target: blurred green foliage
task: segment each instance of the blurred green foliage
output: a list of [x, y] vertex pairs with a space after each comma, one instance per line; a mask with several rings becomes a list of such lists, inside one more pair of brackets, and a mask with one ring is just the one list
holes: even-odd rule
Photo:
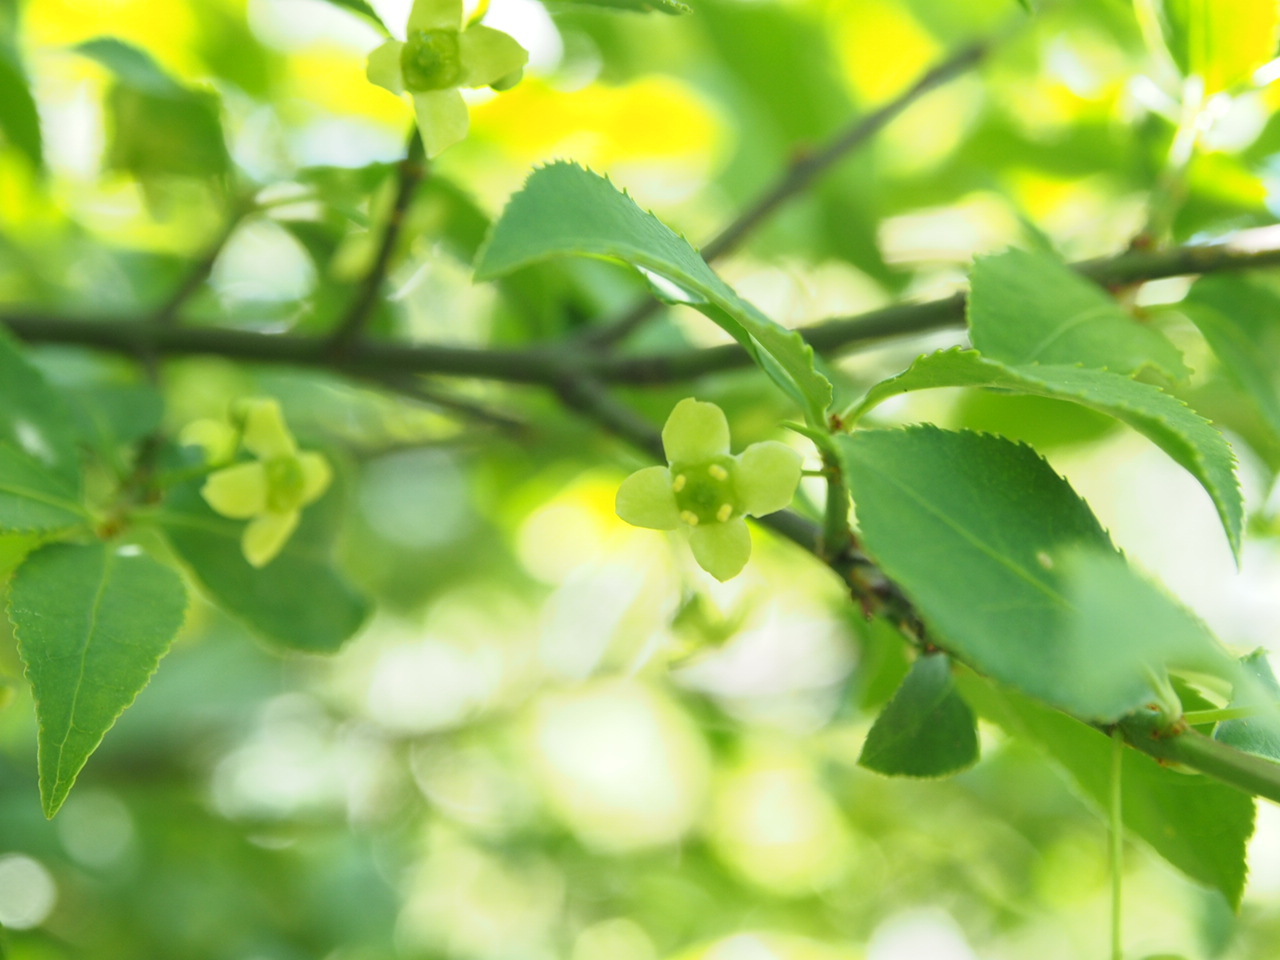
[[[406, 392], [327, 372], [197, 356], [146, 364], [70, 344], [25, 350], [56, 393], [0, 363], [0, 398], [70, 426], [66, 443], [96, 452], [85, 495], [117, 488], [141, 445], [251, 395], [279, 396], [303, 444], [329, 454], [340, 477], [268, 579], [241, 581], [235, 535], [188, 490], [166, 506], [169, 540], [145, 548], [183, 564], [194, 587], [184, 629], [153, 680], [106, 738], [55, 821], [44, 820], [37, 784], [35, 708], [9, 637], [0, 648], [0, 842], [0, 955], [20, 960], [664, 960], [788, 960], [1101, 956], [1106, 941], [1107, 865], [1096, 757], [1106, 741], [1040, 707], [1002, 700], [969, 676], [960, 688], [979, 709], [982, 761], [947, 780], [887, 779], [858, 764], [875, 717], [911, 670], [907, 643], [887, 621], [864, 621], [829, 571], [781, 540], [760, 544], [747, 575], [719, 587], [662, 538], [626, 529], [612, 514], [616, 483], [647, 461], [539, 388], [435, 379]], [[473, 104], [473, 133], [414, 186], [367, 329], [374, 338], [504, 348], [569, 341], [627, 312], [646, 285], [618, 264], [576, 259], [530, 264], [490, 284], [473, 284], [470, 267], [491, 224], [534, 166], [566, 156], [610, 177], [698, 244], [850, 121], [899, 95], [933, 64], [976, 38], [999, 37], [982, 68], [932, 92], [771, 218], [719, 269], [742, 296], [788, 327], [952, 291], [974, 257], [1018, 245], [1075, 260], [1122, 251], [1149, 224], [1148, 198], [1164, 196], [1174, 243], [1272, 223], [1280, 140], [1276, 85], [1248, 77], [1276, 48], [1265, 28], [1216, 55], [1179, 27], [1195, 3], [1155, 8], [1155, 32], [1122, 0], [1022, 5], [1003, 0], [695, 0], [682, 16], [674, 3], [493, 2], [489, 16], [534, 52], [530, 75], [511, 92]], [[0, 1], [0, 318], [148, 319], [177, 299], [188, 327], [323, 335], [351, 309], [394, 204], [410, 110], [363, 79], [364, 59], [405, 5], [312, 0]], [[1261, 274], [1242, 323], [1239, 280], [1118, 290], [1144, 342], [1174, 343], [1193, 369], [1171, 388], [1228, 433], [1244, 459], [1250, 537], [1241, 587], [1202, 491], [1142, 495], [1169, 477], [1108, 421], [1040, 397], [930, 392], [882, 410], [884, 422], [930, 419], [1032, 441], [1083, 489], [1126, 552], [1168, 573], [1234, 645], [1273, 643], [1277, 509], [1267, 495], [1280, 464], [1274, 277]], [[1280, 936], [1280, 819], [1264, 804], [1243, 909], [1176, 873], [1146, 845], [1167, 824], [1143, 807], [1129, 861], [1128, 939], [1135, 956], [1265, 957]], [[655, 425], [689, 392], [725, 407], [740, 445], [772, 437], [796, 409], [752, 370], [620, 393]], [[940, 332], [821, 365], [845, 401], [960, 334]], [[1169, 154], [1185, 122], [1179, 65], [1226, 89], [1168, 199]], [[643, 326], [624, 354], [723, 342], [711, 324], [676, 306]], [[1227, 863], [1199, 871], [1232, 884], [1251, 821], [1242, 796], [1226, 793]], [[1199, 829], [1221, 808], [1186, 810], [1165, 769], [1135, 754], [1136, 775]], [[36, 538], [0, 536], [0, 575], [9, 576]], [[930, 771], [967, 765], [967, 744]], [[1040, 749], [1052, 739], [1073, 780]]]

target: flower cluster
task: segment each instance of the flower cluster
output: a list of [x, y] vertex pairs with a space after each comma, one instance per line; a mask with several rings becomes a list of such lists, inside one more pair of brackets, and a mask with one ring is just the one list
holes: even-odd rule
[[635, 526], [664, 530], [687, 527], [691, 547], [698, 564], [722, 582], [736, 576], [745, 567], [751, 552], [751, 539], [744, 517], [766, 515], [788, 506], [801, 479], [801, 455], [780, 441], [754, 443], [737, 456], [731, 456], [729, 428], [723, 411], [714, 404], [687, 398], [675, 406], [662, 430], [662, 439], [669, 465], [645, 468], [629, 476], [617, 491], [616, 508], [619, 517]]
[[229, 463], [241, 448], [255, 458], [248, 462], [229, 465], [210, 474], [201, 489], [202, 496], [215, 511], [229, 518], [248, 520], [240, 542], [246, 560], [255, 567], [263, 567], [278, 555], [300, 522], [301, 510], [321, 497], [332, 481], [332, 470], [326, 458], [317, 452], [300, 452], [275, 399], [241, 400], [233, 414], [234, 426], [211, 420], [196, 421], [183, 431], [182, 442], [203, 447], [209, 464]]
[[433, 158], [465, 137], [469, 128], [469, 115], [459, 87], [491, 87], [504, 91], [519, 81], [529, 53], [506, 33], [476, 23], [464, 27], [462, 0], [416, 0], [409, 15], [406, 41], [390, 40], [369, 53], [367, 75], [372, 82], [398, 95], [408, 92], [412, 96], [417, 121], [427, 156]]

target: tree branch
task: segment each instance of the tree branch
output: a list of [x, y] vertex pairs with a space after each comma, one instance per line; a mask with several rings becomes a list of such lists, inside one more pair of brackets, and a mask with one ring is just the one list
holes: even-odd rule
[[398, 166], [397, 191], [386, 221], [376, 255], [348, 310], [331, 335], [328, 347], [335, 353], [341, 353], [361, 337], [374, 312], [404, 225], [405, 217], [415, 192], [426, 175], [426, 160], [423, 142], [415, 124], [410, 136], [405, 158]]
[[455, 415], [459, 419], [495, 428], [515, 437], [526, 437], [531, 430], [531, 425], [528, 421], [489, 407], [470, 399], [439, 388], [412, 374], [401, 374], [368, 378], [371, 384], [418, 402]]
[[[1074, 270], [1110, 289], [1171, 277], [1252, 270], [1280, 266], [1280, 225], [1244, 230], [1221, 241], [1150, 251], [1133, 251], [1071, 264]], [[820, 355], [833, 357], [885, 339], [963, 326], [967, 295], [958, 293], [937, 300], [893, 305], [850, 317], [833, 319], [798, 330]], [[663, 383], [691, 379], [711, 373], [751, 366], [753, 361], [739, 345], [733, 344], [696, 350], [605, 359], [599, 363], [599, 376], [607, 381], [631, 384]]]
[[[72, 317], [27, 311], [0, 314], [0, 322], [25, 341], [85, 346], [134, 356], [213, 355], [231, 359], [321, 368], [359, 376], [414, 373], [466, 377], [514, 383], [558, 385], [568, 377], [591, 377], [610, 384], [661, 384], [689, 380], [707, 374], [749, 366], [752, 360], [736, 345], [625, 357], [602, 357], [567, 348], [489, 349], [397, 343], [359, 339], [336, 355], [322, 338], [283, 334], [269, 334], [219, 328], [156, 325], [125, 316]], [[1251, 270], [1280, 265], [1280, 230], [1280, 226], [1243, 231], [1221, 242], [1155, 251], [1136, 251], [1074, 264], [1075, 269], [1105, 286], [1116, 287], [1174, 276]], [[894, 305], [852, 317], [836, 319], [801, 329], [801, 333], [823, 356], [836, 356], [867, 344], [889, 338], [960, 326], [964, 319], [965, 295], [959, 293], [938, 300]]]
[[[815, 152], [797, 155], [774, 183], [700, 250], [703, 259], [709, 263], [734, 250], [780, 206], [807, 190], [813, 183], [841, 160], [868, 143], [890, 123], [924, 96], [977, 66], [990, 53], [991, 41], [981, 41], [961, 49], [920, 76], [914, 84], [891, 101], [869, 114], [858, 118]], [[583, 340], [596, 346], [606, 346], [623, 340], [658, 311], [662, 305], [655, 298], [647, 297], [616, 320], [591, 329]]]

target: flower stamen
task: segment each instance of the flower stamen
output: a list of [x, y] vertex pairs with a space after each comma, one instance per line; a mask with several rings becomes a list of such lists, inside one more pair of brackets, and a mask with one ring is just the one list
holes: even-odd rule
[[724, 481], [728, 479], [729, 474], [725, 467], [719, 464], [712, 464], [708, 469], [708, 474], [717, 481]]
[[678, 493], [685, 489], [687, 482], [687, 475], [681, 474], [675, 477], [672, 488], [675, 493]]
[[699, 518], [695, 513], [689, 510], [683, 510], [680, 514], [680, 519], [689, 526], [697, 526], [699, 523]]

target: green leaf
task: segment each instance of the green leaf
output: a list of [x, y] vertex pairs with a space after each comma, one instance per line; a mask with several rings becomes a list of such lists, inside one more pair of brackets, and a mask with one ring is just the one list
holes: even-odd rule
[[64, 802], [80, 771], [112, 725], [145, 686], [182, 625], [186, 607], [185, 587], [176, 572], [131, 547], [118, 547], [96, 542], [85, 545], [60, 544], [45, 546], [30, 556], [18, 571], [11, 585], [8, 611], [35, 699], [39, 728], [39, 774], [45, 815], [52, 817]]
[[67, 531], [87, 523], [89, 516], [79, 502], [77, 492], [68, 485], [64, 479], [51, 472], [38, 461], [4, 442], [0, 442], [0, 533], [50, 533]]
[[1253, 401], [1274, 434], [1280, 438], [1280, 390], [1275, 373], [1280, 354], [1280, 296], [1263, 284], [1241, 277], [1207, 277], [1198, 281], [1180, 306], [1181, 311], [1197, 326], [1218, 358], [1225, 372]]
[[[1066, 482], [1029, 448], [997, 437], [918, 427], [891, 431], [862, 431], [838, 439], [866, 548], [888, 576], [899, 584], [927, 620], [934, 641], [978, 670], [1042, 700], [1092, 720], [1111, 722], [1154, 698], [1163, 667], [1169, 663], [1210, 664], [1229, 674], [1216, 645], [1195, 619], [1126, 569], [1094, 516]], [[1128, 603], [1135, 612], [1116, 614], [1116, 605]], [[1119, 585], [1109, 589], [1106, 576]], [[1097, 555], [1082, 561], [1081, 552]]]
[[0, 97], [0, 133], [5, 141], [27, 156], [33, 166], [38, 170], [43, 168], [43, 143], [39, 115], [25, 75], [14, 52], [0, 44], [0, 88], [5, 94]]
[[478, 255], [476, 279], [492, 279], [533, 263], [559, 256], [588, 256], [625, 261], [648, 275], [660, 296], [672, 301], [690, 304], [716, 322], [742, 344], [771, 378], [800, 404], [811, 424], [822, 426], [832, 397], [831, 384], [815, 370], [813, 350], [799, 334], [774, 323], [738, 295], [716, 275], [691, 245], [606, 180], [572, 163], [557, 163], [535, 170], [524, 187], [510, 202]]
[[106, 96], [109, 133], [106, 158], [109, 168], [125, 171], [141, 179], [159, 175], [218, 177], [229, 170], [230, 160], [222, 128], [220, 102], [215, 92], [187, 87], [170, 76], [144, 51], [112, 38], [100, 38], [77, 45], [76, 51], [110, 69], [118, 79]]
[[1107, 369], [1114, 373], [1133, 373], [1149, 366], [1174, 378], [1183, 378], [1189, 373], [1177, 348], [1159, 332], [1139, 324], [1105, 291], [1048, 254], [1013, 250], [978, 259], [970, 275], [971, 289], [967, 311], [973, 344], [985, 356], [1011, 365], [1042, 364], [1075, 365]]
[[182, 94], [184, 88], [158, 65], [151, 56], [141, 49], [112, 37], [99, 37], [78, 44], [73, 49], [79, 54], [96, 62], [113, 73], [118, 80], [135, 88], [160, 95], [178, 96]]
[[331, 556], [338, 501], [335, 492], [305, 510], [298, 530], [275, 559], [259, 570], [247, 564], [240, 545], [245, 523], [220, 516], [207, 506], [193, 485], [175, 490], [158, 516], [171, 544], [213, 601], [264, 639], [282, 648], [315, 653], [334, 652], [362, 626], [368, 614], [368, 603], [333, 567]]
[[146, 384], [98, 384], [74, 389], [70, 393], [74, 406], [77, 430], [85, 443], [106, 454], [114, 453], [119, 447], [138, 442], [160, 428], [164, 410], [163, 396], [153, 387]]
[[1157, 587], [1137, 574], [1118, 553], [1081, 549], [1065, 553], [1058, 561], [1064, 592], [1075, 613], [1066, 623], [1058, 705], [1087, 720], [1112, 721], [1149, 702], [1154, 684], [1164, 684], [1166, 667], [1216, 676], [1235, 684], [1242, 677], [1237, 663], [1200, 620]]
[[953, 349], [920, 357], [906, 372], [874, 386], [851, 414], [856, 417], [891, 397], [914, 390], [963, 386], [992, 388], [1041, 397], [1071, 401], [1120, 420], [1146, 436], [1192, 474], [1208, 492], [1216, 508], [1234, 553], [1239, 557], [1243, 524], [1243, 500], [1235, 473], [1235, 456], [1223, 435], [1179, 399], [1152, 385], [1101, 370], [1067, 366], [1007, 366], [969, 350]]
[[0, 331], [0, 442], [26, 454], [59, 479], [73, 496], [78, 495], [81, 484], [81, 467], [73, 415], [60, 392], [54, 389], [39, 371], [24, 358], [15, 342], [6, 332]]
[[917, 660], [902, 685], [871, 728], [858, 761], [860, 765], [890, 776], [939, 777], [954, 773], [974, 764], [978, 758], [978, 743], [973, 713], [957, 691], [953, 680], [950, 661], [946, 654], [926, 654]]
[[1233, 695], [1231, 706], [1256, 706], [1259, 712], [1256, 716], [1226, 721], [1219, 724], [1213, 734], [1215, 739], [1249, 753], [1280, 761], [1280, 718], [1276, 714], [1274, 706], [1280, 699], [1280, 688], [1264, 649], [1259, 649], [1241, 658], [1241, 665], [1255, 681], [1253, 688], [1245, 691], [1243, 696], [1238, 692]]
[[0, 534], [0, 581], [7, 579], [22, 563], [30, 552], [34, 550], [42, 542], [39, 534]]
[[[1202, 775], [1190, 775], [1173, 770], [1137, 750], [1125, 749], [1123, 756], [1123, 818], [1126, 828], [1149, 844], [1158, 854], [1195, 881], [1221, 891], [1233, 907], [1239, 904], [1246, 880], [1246, 847], [1254, 828], [1254, 798]], [[1110, 738], [1092, 727], [972, 676], [960, 679], [965, 697], [983, 717], [996, 723], [1010, 733], [1039, 745], [1070, 774], [1084, 796], [1102, 812], [1108, 809]]]
[[1229, 89], [1249, 80], [1253, 72], [1276, 56], [1277, 41], [1280, 37], [1280, 6], [1273, 0], [1232, 0], [1228, 4], [1217, 0], [1162, 0], [1162, 30], [1170, 52], [1184, 75], [1201, 77], [1205, 85], [1205, 95], [1210, 95]]

